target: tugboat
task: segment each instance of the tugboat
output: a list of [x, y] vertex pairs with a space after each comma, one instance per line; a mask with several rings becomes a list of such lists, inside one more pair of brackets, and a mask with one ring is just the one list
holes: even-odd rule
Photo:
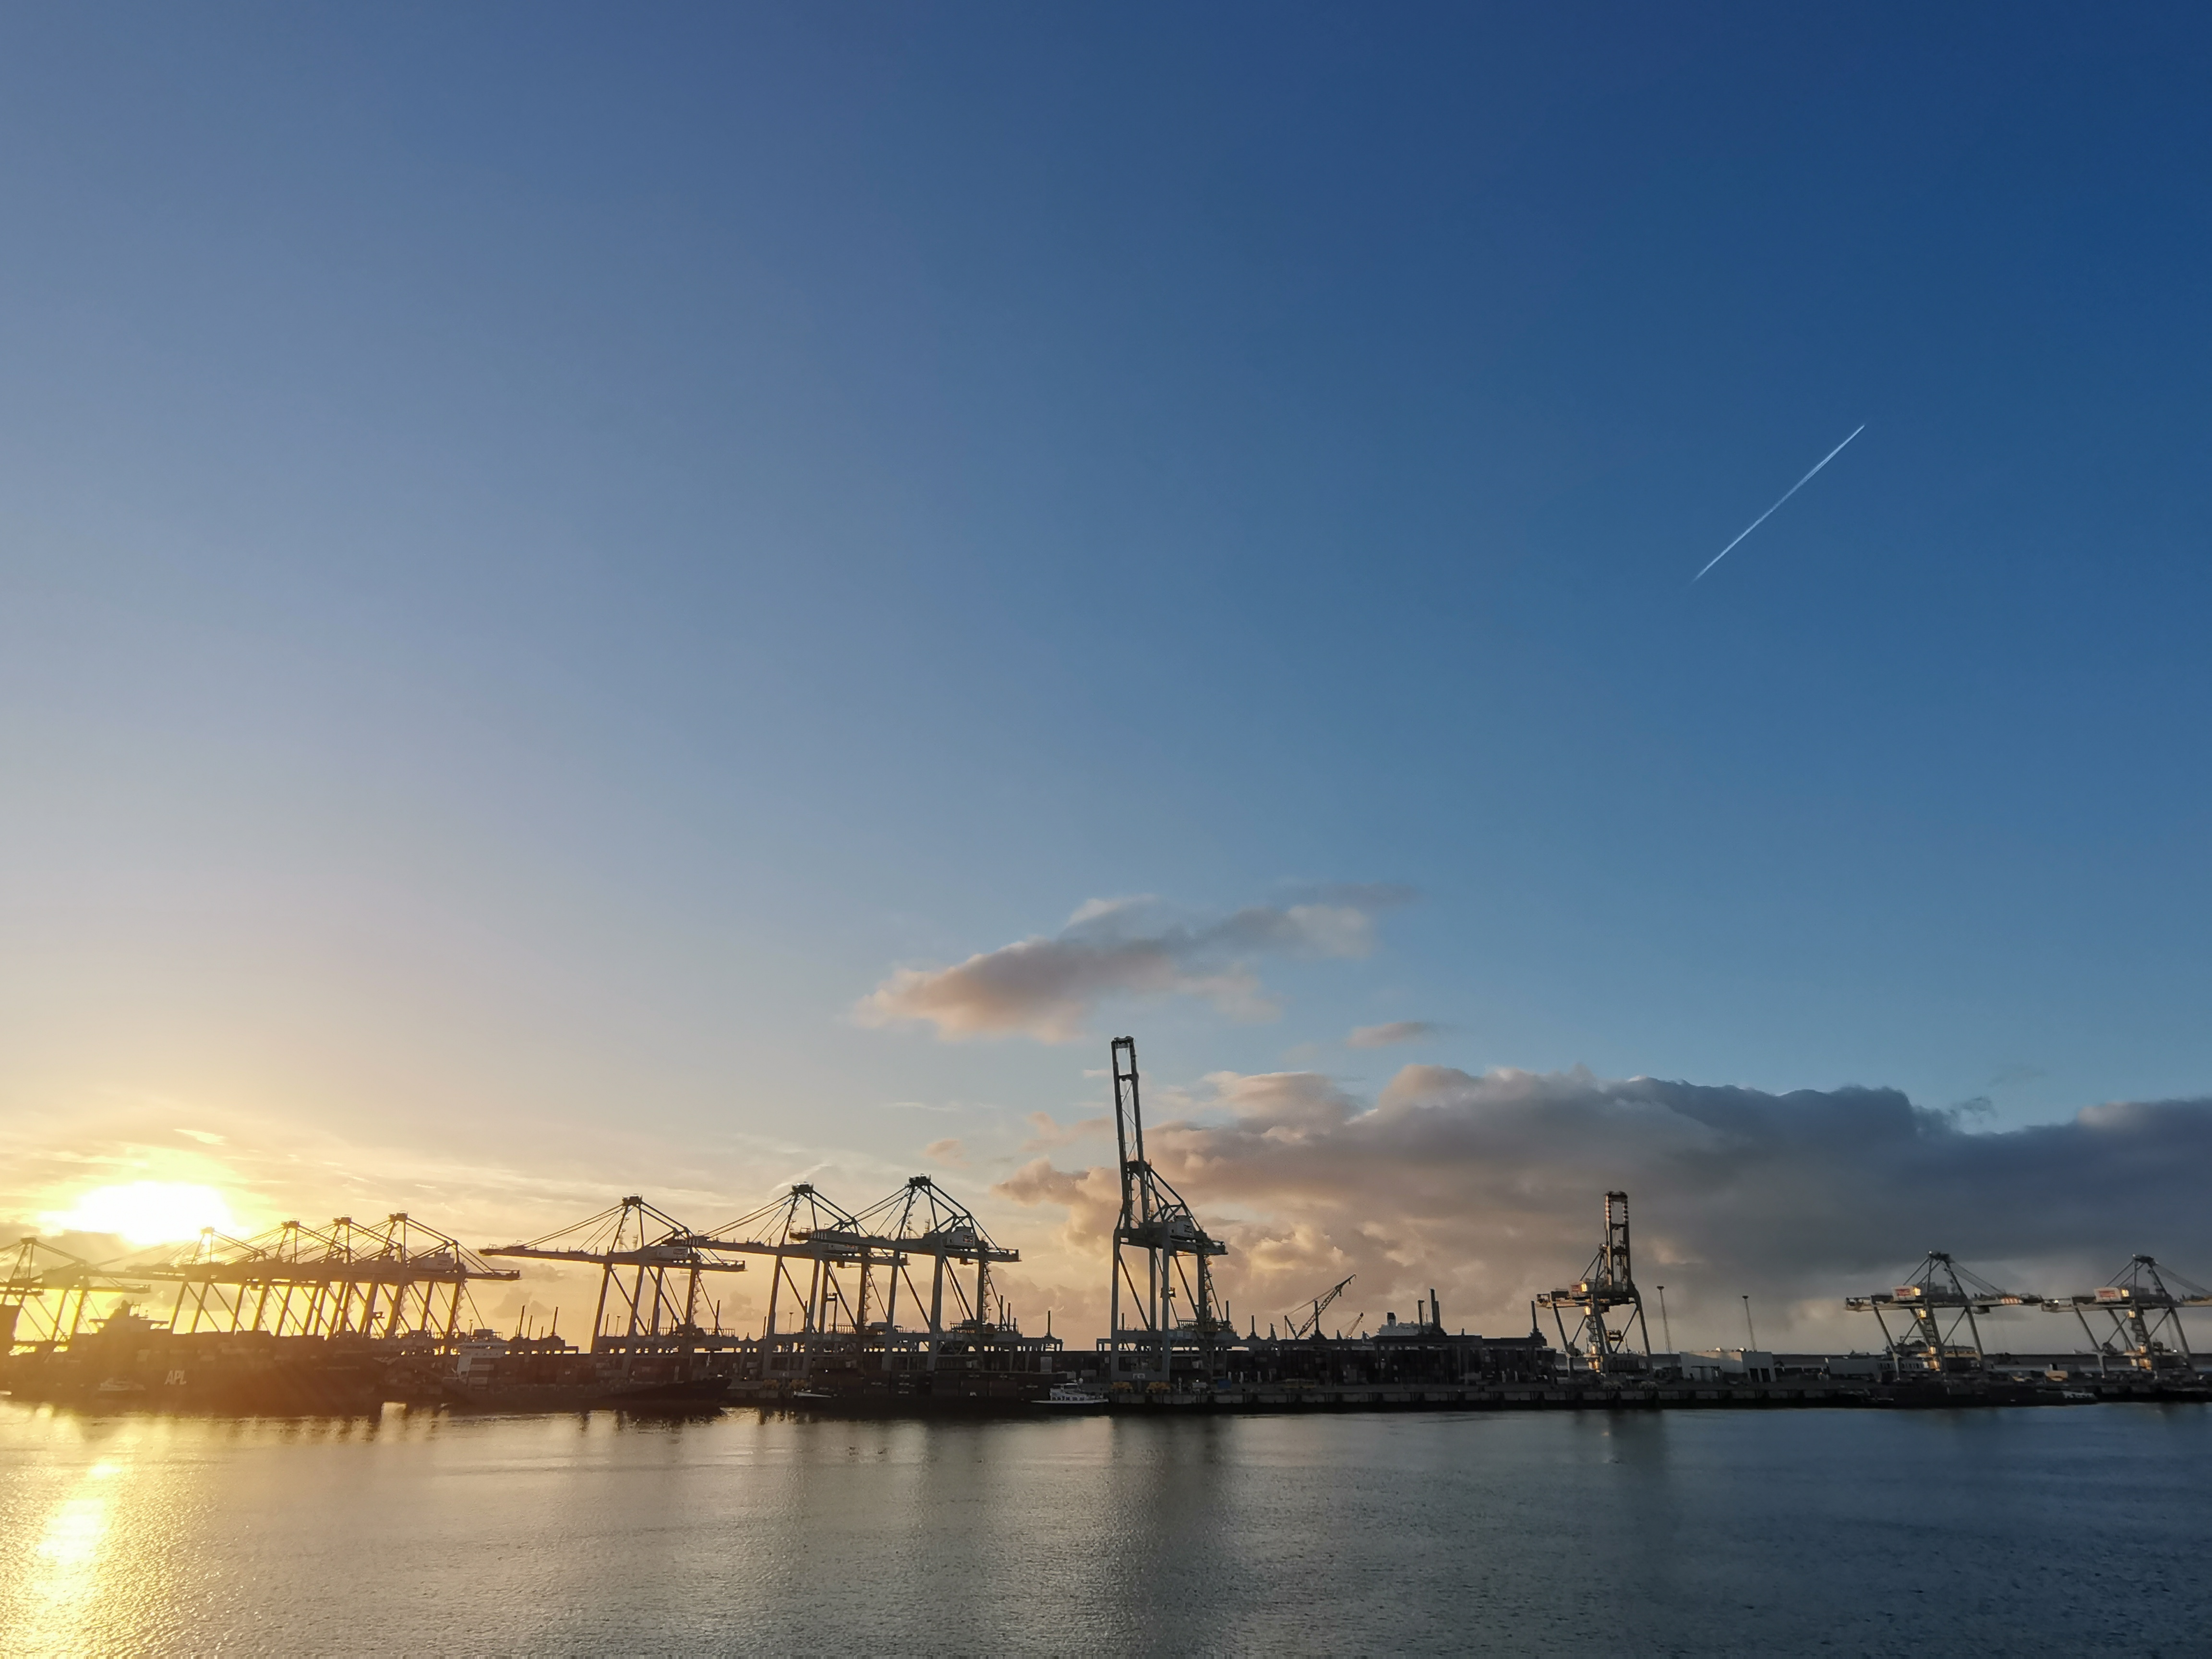
[[1045, 1396], [1035, 1401], [1034, 1404], [1041, 1407], [1060, 1410], [1096, 1410], [1107, 1407], [1110, 1402], [1107, 1395], [1085, 1384], [1070, 1383], [1054, 1386]]

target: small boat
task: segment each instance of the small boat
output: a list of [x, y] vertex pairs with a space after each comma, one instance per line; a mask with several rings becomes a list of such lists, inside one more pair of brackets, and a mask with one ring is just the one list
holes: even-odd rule
[[1032, 1402], [1040, 1407], [1058, 1409], [1096, 1409], [1108, 1406], [1111, 1402], [1106, 1395], [1083, 1385], [1055, 1385], [1047, 1395]]

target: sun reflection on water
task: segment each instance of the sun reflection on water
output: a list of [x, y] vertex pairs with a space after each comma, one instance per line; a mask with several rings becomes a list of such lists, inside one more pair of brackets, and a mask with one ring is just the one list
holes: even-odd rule
[[123, 1465], [111, 1459], [103, 1459], [91, 1466], [50, 1514], [33, 1553], [33, 1564], [21, 1624], [9, 1638], [11, 1650], [26, 1655], [95, 1650], [87, 1620], [98, 1589], [102, 1546], [110, 1530]]

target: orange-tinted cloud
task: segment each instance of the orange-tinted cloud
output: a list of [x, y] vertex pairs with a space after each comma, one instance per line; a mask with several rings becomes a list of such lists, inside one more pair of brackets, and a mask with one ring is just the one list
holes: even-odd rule
[[1020, 1034], [1052, 1043], [1075, 1039], [1095, 1006], [1109, 997], [1195, 996], [1236, 1018], [1262, 1022], [1278, 1013], [1250, 963], [1255, 957], [1358, 957], [1372, 950], [1376, 912], [1409, 896], [1400, 889], [1334, 888], [1286, 906], [1252, 906], [1207, 924], [1170, 921], [1150, 899], [1092, 901], [1079, 908], [1059, 934], [1024, 939], [942, 968], [897, 969], [856, 1006], [854, 1015], [864, 1024], [928, 1023], [944, 1040]]
[[1400, 1021], [1354, 1028], [1345, 1039], [1346, 1046], [1356, 1048], [1372, 1048], [1401, 1044], [1439, 1034], [1443, 1028], [1430, 1021]]

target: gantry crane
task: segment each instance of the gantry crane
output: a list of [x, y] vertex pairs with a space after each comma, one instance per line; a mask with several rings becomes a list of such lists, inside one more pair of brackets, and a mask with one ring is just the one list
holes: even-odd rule
[[[1153, 1170], [1146, 1155], [1133, 1039], [1124, 1036], [1111, 1044], [1121, 1203], [1114, 1237], [1110, 1300], [1109, 1375], [1115, 1380], [1171, 1383], [1178, 1369], [1211, 1381], [1220, 1340], [1235, 1336], [1215, 1304], [1210, 1262], [1228, 1247], [1203, 1231], [1186, 1201]], [[1124, 1324], [1123, 1291], [1127, 1289], [1138, 1323]]]
[[[1640, 1297], [1632, 1278], [1628, 1201], [1626, 1193], [1614, 1190], [1605, 1194], [1603, 1242], [1583, 1279], [1567, 1287], [1539, 1295], [1536, 1304], [1554, 1312], [1563, 1346], [1582, 1365], [1596, 1373], [1621, 1368], [1632, 1330], [1647, 1359], [1650, 1352]], [[1565, 1314], [1577, 1316], [1572, 1334], [1569, 1334]]]
[[526, 1243], [485, 1249], [486, 1256], [590, 1263], [602, 1270], [591, 1339], [593, 1351], [630, 1353], [658, 1350], [689, 1351], [704, 1334], [700, 1326], [702, 1274], [744, 1271], [744, 1265], [712, 1255], [714, 1243], [635, 1194], [581, 1222]]
[[[1930, 1250], [1915, 1273], [1889, 1292], [1846, 1298], [1847, 1309], [1874, 1312], [1899, 1376], [1980, 1370], [1986, 1358], [1976, 1317], [2002, 1308], [2039, 1305], [2042, 1297], [2003, 1291], [1959, 1265], [1949, 1253]], [[1885, 1309], [1910, 1317], [1911, 1323], [1904, 1335], [1893, 1335], [1886, 1320]]]
[[[2099, 1356], [2100, 1373], [2106, 1370], [2108, 1359], [2118, 1358], [2130, 1370], [2152, 1374], [2173, 1369], [2193, 1376], [2197, 1366], [2179, 1313], [2183, 1307], [2212, 1307], [2212, 1292], [2157, 1263], [2150, 1255], [2137, 1255], [2105, 1285], [2086, 1294], [2045, 1300], [2046, 1311], [2075, 1313]], [[2087, 1315], [2092, 1310], [2110, 1316], [2113, 1328], [2112, 1338], [2100, 1340]]]

